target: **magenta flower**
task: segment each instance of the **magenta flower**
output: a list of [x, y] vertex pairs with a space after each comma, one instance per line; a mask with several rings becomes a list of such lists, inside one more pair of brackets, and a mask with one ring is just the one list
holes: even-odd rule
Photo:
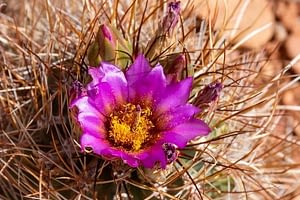
[[184, 148], [188, 142], [198, 136], [207, 135], [210, 131], [208, 125], [194, 116], [199, 112], [199, 108], [187, 103], [192, 85], [192, 78], [188, 78], [176, 83], [168, 83], [162, 67], [159, 63], [152, 69], [144, 56], [140, 54], [125, 73], [115, 66], [107, 63], [101, 63], [98, 68], [89, 67], [89, 70], [92, 80], [86, 87], [86, 95], [82, 95], [72, 101], [71, 107], [76, 106], [78, 109], [77, 119], [80, 124], [83, 133], [80, 140], [82, 150], [88, 149], [92, 149], [93, 153], [110, 160], [115, 159], [121, 159], [126, 163], [132, 167], [143, 166], [147, 168], [151, 168], [157, 164], [164, 169], [166, 165], [176, 160], [177, 154], [176, 148]]

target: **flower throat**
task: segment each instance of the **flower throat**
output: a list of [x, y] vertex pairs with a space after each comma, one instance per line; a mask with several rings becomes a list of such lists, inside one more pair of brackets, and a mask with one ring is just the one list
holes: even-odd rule
[[148, 141], [151, 137], [150, 131], [154, 128], [154, 124], [150, 119], [152, 115], [150, 108], [141, 108], [141, 106], [129, 103], [124, 105], [120, 108], [116, 110], [110, 115], [110, 119], [108, 121], [108, 140], [116, 147], [120, 147], [126, 150], [135, 152], [140, 150], [143, 144]]

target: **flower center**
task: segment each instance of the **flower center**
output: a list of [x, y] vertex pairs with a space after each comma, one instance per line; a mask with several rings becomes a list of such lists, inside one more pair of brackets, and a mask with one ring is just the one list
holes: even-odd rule
[[148, 141], [151, 137], [150, 131], [155, 127], [151, 119], [152, 113], [149, 107], [143, 108], [140, 107], [142, 106], [129, 103], [124, 105], [119, 109], [114, 111], [110, 116], [108, 127], [108, 139], [114, 146], [121, 147], [129, 151], [136, 151], [140, 150], [143, 144]]

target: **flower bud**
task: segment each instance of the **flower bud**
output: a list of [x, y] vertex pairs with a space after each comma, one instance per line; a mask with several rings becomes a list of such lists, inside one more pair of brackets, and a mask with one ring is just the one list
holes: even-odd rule
[[[177, 82], [182, 79], [183, 71], [186, 67], [187, 63], [187, 61], [184, 55], [184, 54], [179, 53], [181, 54], [175, 54], [171, 56], [166, 58], [167, 63], [165, 63], [165, 71], [167, 75], [167, 78], [170, 83], [173, 82]], [[162, 62], [163, 64], [163, 61]]]
[[104, 24], [102, 24], [99, 29], [98, 35], [99, 33], [99, 38], [97, 38], [101, 41], [99, 41], [101, 45], [101, 42], [106, 39], [107, 40], [113, 45], [115, 45], [115, 41], [114, 36], [113, 36], [111, 31], [110, 31], [109, 27]]
[[163, 19], [162, 24], [162, 34], [164, 34], [171, 35], [179, 20], [180, 11], [181, 11], [180, 5], [180, 1], [176, 2], [172, 2], [168, 4], [168, 11], [166, 15]]
[[201, 108], [205, 107], [204, 108], [209, 106], [209, 104], [215, 102], [219, 96], [222, 89], [223, 89], [223, 85], [221, 83], [215, 82], [217, 83], [212, 83], [204, 87], [198, 94], [195, 101], [194, 105], [196, 105]]
[[178, 23], [181, 9], [180, 8], [180, 1], [176, 2], [172, 2], [168, 4], [168, 11], [164, 17], [157, 30], [155, 35], [148, 43], [146, 49], [146, 56], [151, 60], [161, 54], [161, 52], [165, 52], [165, 48], [169, 46], [170, 46], [171, 42], [170, 42], [172, 38], [171, 37], [175, 28]]
[[95, 67], [99, 66], [100, 62], [102, 61], [109, 62], [113, 64], [117, 64], [119, 66], [123, 67], [127, 66], [127, 65], [130, 60], [130, 58], [126, 52], [131, 52], [131, 47], [130, 43], [126, 40], [124, 38], [120, 32], [119, 34], [119, 31], [113, 27], [108, 25], [102, 24], [102, 26], [101, 24], [97, 33], [95, 41], [89, 46], [87, 57], [88, 57], [89, 65]]
[[115, 60], [116, 62], [114, 63], [122, 69], [126, 68], [131, 61], [131, 59], [130, 55], [132, 51], [132, 44], [125, 38], [124, 37], [115, 27], [111, 26], [109, 26], [110, 29], [113, 36], [113, 39], [114, 37], [116, 42], [115, 47], [115, 51], [116, 55], [115, 56]]
[[88, 61], [88, 65], [93, 66], [94, 66], [94, 67], [99, 65], [101, 61], [101, 59], [99, 53], [99, 44], [97, 42], [93, 42], [89, 47], [88, 49], [87, 56]]
[[99, 30], [96, 37], [96, 42], [98, 42], [99, 46], [99, 52], [101, 59], [101, 60], [105, 61], [112, 62], [114, 61], [115, 57], [116, 40], [111, 31], [109, 27], [103, 24], [101, 26], [100, 24]]

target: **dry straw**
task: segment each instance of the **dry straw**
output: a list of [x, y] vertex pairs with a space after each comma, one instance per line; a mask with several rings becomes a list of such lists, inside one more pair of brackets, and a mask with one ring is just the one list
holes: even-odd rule
[[273, 77], [265, 77], [261, 70], [270, 59], [261, 51], [240, 50], [239, 45], [267, 27], [261, 27], [236, 43], [224, 36], [223, 31], [214, 29], [214, 19], [204, 20], [196, 17], [195, 8], [200, 5], [191, 1], [183, 1], [179, 24], [169, 45], [155, 49], [160, 53], [152, 52], [151, 63], [155, 64], [174, 53], [182, 53], [189, 62], [184, 71], [185, 76], [194, 76], [193, 89], [189, 102], [196, 102], [197, 95], [207, 84], [220, 81], [224, 87], [216, 101], [205, 108], [201, 115], [213, 130], [209, 136], [193, 140], [179, 155], [179, 159], [164, 170], [158, 169], [131, 168], [117, 161], [112, 162], [81, 151], [79, 141], [81, 131], [73, 122], [69, 108], [69, 92], [73, 81], [90, 82], [87, 73], [87, 52], [94, 39], [100, 24], [109, 24], [119, 30], [124, 38], [128, 39], [132, 44], [132, 52], [125, 52], [131, 56], [147, 49], [146, 45], [153, 38], [167, 8], [167, 1], [134, 1], [122, 0], [114, 1], [74, 0], [70, 1], [48, 0], [41, 1], [11, 0], [1, 4], [0, 23], [0, 128], [0, 199], [290, 199], [295, 195], [298, 187], [299, 165], [291, 156], [291, 152], [298, 148], [299, 142], [293, 139], [293, 127], [286, 127], [282, 122], [287, 119], [283, 111], [287, 109], [299, 110], [299, 107], [280, 106], [280, 97], [284, 91], [294, 86], [300, 77], [289, 77], [292, 81], [288, 81], [287, 71], [300, 57], [296, 57], [280, 73]]

